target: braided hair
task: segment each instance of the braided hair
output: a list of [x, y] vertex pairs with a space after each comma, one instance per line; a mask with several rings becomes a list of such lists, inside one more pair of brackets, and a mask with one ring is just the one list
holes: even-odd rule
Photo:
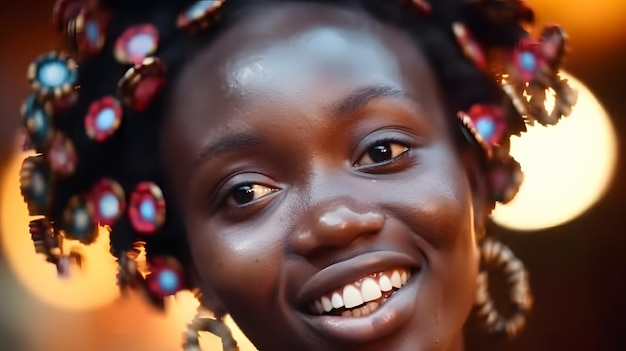
[[[533, 12], [520, 0], [392, 0], [237, 0], [215, 1], [169, 0], [58, 0], [54, 10], [54, 26], [62, 38], [63, 50], [40, 56], [29, 69], [29, 81], [33, 89], [23, 106], [24, 125], [28, 135], [27, 147], [38, 153], [26, 159], [21, 172], [21, 187], [31, 215], [41, 217], [32, 221], [30, 231], [37, 250], [64, 273], [69, 261], [78, 254], [61, 252], [61, 241], [65, 238], [88, 244], [94, 241], [98, 224], [110, 227], [111, 252], [120, 264], [119, 285], [142, 288], [151, 301], [161, 307], [163, 297], [196, 286], [183, 275], [192, 268], [185, 235], [185, 226], [172, 198], [159, 150], [162, 122], [177, 75], [190, 60], [226, 29], [246, 19], [252, 10], [286, 2], [313, 2], [363, 11], [379, 21], [407, 32], [426, 56], [444, 90], [450, 121], [450, 129], [461, 147], [474, 147], [480, 156], [491, 195], [488, 206], [511, 200], [521, 181], [521, 168], [509, 155], [508, 141], [510, 136], [524, 131], [527, 123], [553, 124], [568, 113], [576, 95], [557, 75], [565, 47], [564, 34], [558, 27], [546, 28], [540, 41], [531, 41], [525, 27], [533, 22]], [[543, 107], [547, 88], [552, 88], [557, 94], [556, 108], [549, 114]], [[146, 251], [151, 273], [140, 272], [134, 260], [142, 249]]]

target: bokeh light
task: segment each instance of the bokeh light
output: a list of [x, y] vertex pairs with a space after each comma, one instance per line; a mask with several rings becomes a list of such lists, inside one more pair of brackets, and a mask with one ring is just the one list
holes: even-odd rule
[[563, 75], [579, 93], [579, 100], [572, 115], [565, 118], [555, 126], [545, 127], [537, 125], [529, 128], [520, 138], [513, 137], [511, 143], [511, 153], [521, 164], [525, 174], [525, 179], [519, 193], [511, 203], [497, 206], [492, 216], [495, 222], [505, 227], [524, 231], [541, 229], [560, 225], [575, 218], [587, 210], [602, 197], [610, 183], [615, 170], [617, 158], [617, 142], [615, 132], [607, 113], [588, 88], [575, 78], [565, 74]]
[[[0, 241], [6, 260], [19, 281], [31, 293], [42, 301], [58, 308], [72, 310], [88, 310], [109, 304], [119, 295], [116, 285], [116, 268], [115, 261], [109, 252], [109, 242], [106, 230], [101, 228], [98, 240], [92, 245], [79, 248], [85, 257], [82, 269], [73, 269], [71, 276], [65, 279], [58, 279], [55, 266], [46, 262], [44, 256], [35, 253], [34, 246], [29, 233], [29, 221], [33, 218], [28, 215], [27, 208], [22, 199], [19, 186], [19, 173], [22, 161], [28, 154], [20, 153], [13, 156], [1, 175], [1, 189], [0, 222]], [[66, 242], [67, 248], [72, 248], [74, 243]]]
[[581, 50], [589, 50], [594, 54], [589, 56], [597, 56], [598, 51], [609, 51], [614, 50], [616, 45], [623, 45], [626, 35], [623, 24], [626, 13], [626, 0], [600, 0], [596, 1], [580, 0], [527, 0], [538, 16], [538, 23], [544, 23], [555, 21], [566, 29], [576, 47], [576, 56], [586, 54]]
[[[17, 279], [34, 297], [47, 304], [60, 310], [77, 311], [95, 311], [110, 304], [120, 296], [115, 280], [117, 267], [114, 259], [109, 252], [108, 231], [101, 227], [98, 239], [93, 245], [79, 248], [85, 256], [84, 267], [74, 269], [72, 275], [66, 279], [59, 278], [53, 265], [46, 262], [43, 256], [35, 253], [34, 247], [28, 231], [28, 224], [31, 219], [21, 196], [19, 188], [19, 172], [22, 161], [29, 153], [16, 153], [0, 176], [0, 184], [2, 191], [0, 199], [0, 218], [6, 219], [0, 222], [0, 241], [6, 258]], [[194, 316], [199, 304], [191, 292], [181, 292], [177, 296], [166, 299], [166, 314], [162, 323], [157, 323], [157, 328], [162, 328], [163, 335], [171, 335], [173, 330], [176, 340], [179, 331], [183, 331]], [[239, 345], [241, 351], [256, 351], [255, 347], [247, 339], [231, 318], [226, 321]], [[208, 333], [201, 333], [201, 344], [204, 350], [221, 350], [221, 342], [219, 338]], [[134, 309], [137, 318], [153, 319], [157, 321], [163, 319], [150, 308]], [[139, 299], [130, 299], [137, 303], [144, 303]]]

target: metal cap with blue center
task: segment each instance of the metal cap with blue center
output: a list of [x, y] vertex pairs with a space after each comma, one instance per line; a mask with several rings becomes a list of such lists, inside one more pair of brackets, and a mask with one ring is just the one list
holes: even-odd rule
[[52, 121], [53, 117], [53, 108], [49, 102], [42, 102], [37, 98], [35, 94], [30, 94], [22, 105], [21, 112], [23, 119], [23, 123], [28, 133], [31, 142], [37, 152], [43, 152], [50, 142], [53, 135]]
[[83, 196], [74, 196], [70, 201], [64, 213], [64, 221], [63, 226], [65, 235], [68, 239], [75, 240], [87, 245], [93, 243], [97, 236], [98, 232], [96, 223], [93, 218], [93, 209], [90, 202], [86, 201]]
[[52, 173], [48, 164], [42, 155], [28, 157], [24, 161], [20, 173], [20, 183], [21, 193], [28, 206], [30, 216], [42, 215], [46, 215], [51, 201], [51, 189]]
[[94, 218], [100, 225], [113, 226], [125, 210], [126, 206], [124, 190], [120, 184], [113, 180], [105, 178], [101, 180], [92, 188], [90, 197], [94, 212]]
[[201, 0], [196, 2], [179, 15], [177, 23], [177, 26], [191, 34], [194, 34], [205, 29], [213, 22], [217, 19], [217, 13], [226, 0]]
[[41, 99], [63, 99], [68, 98], [75, 94], [78, 78], [78, 67], [75, 61], [66, 54], [57, 52], [52, 52], [41, 56], [30, 65], [28, 69], [28, 79], [32, 89]]
[[99, 53], [104, 45], [107, 22], [104, 16], [99, 16], [88, 8], [83, 8], [71, 23], [71, 27], [68, 31], [68, 35], [70, 42], [75, 48], [79, 56], [84, 57], [88, 57], [93, 56]]
[[126, 29], [116, 41], [114, 47], [114, 54], [117, 61], [123, 64], [140, 64], [143, 60], [156, 52], [159, 44], [159, 33], [157, 28], [151, 24], [147, 23], [145, 24], [137, 25]]
[[112, 136], [119, 129], [123, 115], [123, 110], [120, 102], [112, 96], [106, 96], [93, 102], [90, 106], [87, 114], [85, 118], [85, 126], [87, 134], [90, 138], [99, 142], [103, 142]]
[[166, 206], [163, 194], [160, 188], [155, 184], [151, 182], [144, 182], [137, 185], [135, 190], [130, 197], [128, 213], [133, 228], [139, 233], [147, 235], [155, 233], [158, 228], [162, 226], [165, 220], [165, 216]]

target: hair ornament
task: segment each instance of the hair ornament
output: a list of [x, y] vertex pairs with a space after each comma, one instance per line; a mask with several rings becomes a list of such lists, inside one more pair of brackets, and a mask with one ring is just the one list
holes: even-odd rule
[[155, 53], [158, 47], [159, 41], [159, 33], [156, 27], [151, 24], [139, 24], [131, 27], [125, 30], [121, 36], [116, 41], [114, 47], [114, 54], [117, 61], [123, 64], [140, 64], [145, 59]]
[[528, 83], [535, 78], [544, 67], [545, 63], [542, 54], [541, 43], [527, 39], [522, 39], [519, 43], [517, 48], [512, 53], [513, 57], [509, 61], [511, 66], [509, 70], [511, 78], [524, 84]]
[[48, 152], [45, 154], [50, 164], [50, 167], [52, 171], [61, 176], [66, 177], [73, 174], [77, 166], [78, 156], [72, 141], [60, 132], [57, 131], [53, 137]]
[[98, 224], [105, 226], [113, 226], [116, 221], [122, 216], [126, 208], [125, 194], [121, 185], [115, 181], [110, 179], [102, 179], [94, 185], [90, 193], [90, 200], [92, 204], [94, 219]]
[[137, 185], [130, 198], [128, 213], [132, 226], [138, 233], [145, 234], [154, 234], [159, 227], [164, 223], [165, 219], [166, 206], [163, 194], [160, 188], [155, 184], [151, 182], [142, 182]]
[[78, 67], [75, 61], [66, 54], [58, 52], [53, 52], [42, 55], [31, 64], [28, 70], [28, 79], [32, 89], [37, 94], [40, 99], [45, 99], [66, 100], [71, 98], [76, 95], [76, 88], [78, 77]]
[[472, 35], [468, 29], [463, 23], [459, 22], [455, 22], [452, 26], [452, 30], [456, 37], [459, 45], [463, 51], [466, 57], [470, 59], [475, 65], [477, 67], [482, 70], [487, 70], [487, 61], [486, 56], [483, 50], [478, 42], [474, 39]]
[[150, 104], [160, 91], [166, 85], [166, 69], [164, 63], [159, 59], [154, 57], [150, 57], [145, 59], [139, 64], [129, 69], [119, 83], [120, 92], [122, 97], [122, 102], [124, 106], [138, 112], [142, 112], [148, 108]]
[[98, 234], [97, 225], [93, 217], [93, 208], [91, 202], [87, 201], [86, 197], [82, 195], [76, 195], [70, 199], [69, 203], [63, 214], [63, 226], [65, 237], [71, 240], [77, 240], [83, 244], [88, 245], [94, 242]]
[[494, 148], [498, 147], [503, 139], [506, 128], [505, 114], [499, 106], [475, 104], [466, 113], [460, 112], [458, 116], [463, 126], [467, 129], [474, 140], [485, 152], [488, 158], [492, 156]]
[[[161, 259], [155, 259], [152, 273], [146, 274], [140, 266], [139, 257], [145, 253], [145, 242], [138, 241], [133, 244], [133, 248], [123, 253], [119, 254], [118, 263], [119, 267], [117, 275], [117, 282], [121, 293], [124, 294], [129, 290], [139, 291], [153, 306], [160, 310], [165, 309], [165, 303], [162, 297], [172, 295], [170, 294], [159, 294], [158, 288], [159, 272], [165, 273], [162, 277], [164, 287], [171, 288], [178, 283], [182, 284], [182, 270], [177, 268], [177, 263], [169, 263], [170, 261], [165, 265], [160, 265]], [[166, 270], [170, 264], [175, 270], [173, 272], [176, 277], [172, 278]], [[150, 286], [156, 283], [156, 287]], [[148, 278], [152, 274], [152, 278]], [[154, 276], [155, 272], [158, 275]], [[152, 288], [155, 288], [154, 293]]]
[[87, 135], [92, 139], [98, 142], [103, 142], [112, 136], [118, 129], [120, 127], [123, 115], [123, 110], [120, 102], [114, 96], [106, 96], [91, 103], [85, 118], [85, 127]]
[[46, 219], [37, 219], [29, 222], [29, 232], [37, 253], [46, 256], [46, 261], [56, 265], [58, 275], [61, 277], [67, 277], [72, 263], [81, 266], [84, 257], [76, 250], [71, 250], [69, 254], [64, 254], [62, 249], [63, 237], [53, 232], [50, 222]]
[[219, 10], [226, 1], [227, 0], [201, 0], [197, 1], [181, 13], [178, 17], [177, 23], [177, 27], [191, 34], [195, 34], [209, 27], [213, 23], [218, 20], [218, 14]]
[[31, 144], [37, 152], [42, 152], [49, 144], [53, 134], [53, 129], [52, 125], [53, 121], [53, 108], [50, 102], [46, 101], [40, 101], [34, 94], [30, 94], [22, 105], [21, 110], [23, 124], [27, 132]]
[[21, 193], [28, 207], [29, 215], [34, 216], [47, 214], [51, 199], [51, 187], [52, 175], [49, 164], [45, 161], [42, 155], [27, 157], [24, 161], [20, 173], [20, 183]]
[[139, 266], [138, 261], [139, 256], [143, 254], [145, 255], [145, 242], [138, 241], [133, 243], [133, 247], [129, 250], [121, 254], [113, 253], [118, 259], [118, 263], [119, 267], [117, 275], [117, 282], [121, 293], [125, 293], [129, 289], [136, 289], [141, 286], [144, 279]]
[[57, 0], [54, 5], [53, 9], [52, 22], [54, 27], [57, 32], [62, 33], [67, 30], [69, 22], [77, 16], [80, 12], [83, 7], [83, 0]]
[[70, 46], [75, 53], [81, 58], [90, 57], [98, 54], [104, 45], [106, 39], [105, 35], [107, 28], [108, 22], [103, 15], [102, 11], [97, 13], [87, 7], [83, 7], [76, 17], [75, 17], [68, 23], [67, 34], [67, 39]]
[[523, 181], [524, 177], [520, 164], [508, 155], [504, 157], [492, 158], [487, 175], [493, 201], [505, 204], [511, 201], [518, 192]]
[[157, 257], [152, 260], [150, 266], [151, 273], [146, 278], [149, 290], [153, 294], [160, 297], [172, 296], [184, 288], [183, 269], [179, 262], [175, 259], [171, 257]]
[[52, 261], [59, 256], [62, 250], [61, 247], [61, 236], [54, 235], [50, 222], [46, 219], [40, 219], [32, 220], [29, 224], [29, 231], [34, 244], [36, 253], [45, 255], [48, 261]]

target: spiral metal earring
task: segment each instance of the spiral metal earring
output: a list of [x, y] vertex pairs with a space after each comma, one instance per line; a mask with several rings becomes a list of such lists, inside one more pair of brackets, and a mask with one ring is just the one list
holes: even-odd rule
[[511, 316], [505, 316], [497, 310], [488, 288], [488, 273], [484, 270], [478, 274], [478, 286], [475, 304], [475, 312], [487, 333], [498, 335], [502, 335], [512, 338], [519, 334], [525, 325], [527, 316], [532, 307], [533, 301], [527, 272], [523, 264], [508, 247], [497, 241], [487, 238], [481, 243], [480, 250], [482, 263], [485, 268], [500, 269], [505, 274], [509, 287], [509, 299], [513, 306], [513, 312]]
[[186, 351], [201, 351], [199, 340], [199, 332], [209, 332], [221, 338], [223, 347], [223, 351], [239, 351], [239, 347], [230, 330], [224, 322], [223, 316], [212, 317], [210, 313], [206, 309], [200, 306], [196, 315], [185, 331], [183, 349]]

